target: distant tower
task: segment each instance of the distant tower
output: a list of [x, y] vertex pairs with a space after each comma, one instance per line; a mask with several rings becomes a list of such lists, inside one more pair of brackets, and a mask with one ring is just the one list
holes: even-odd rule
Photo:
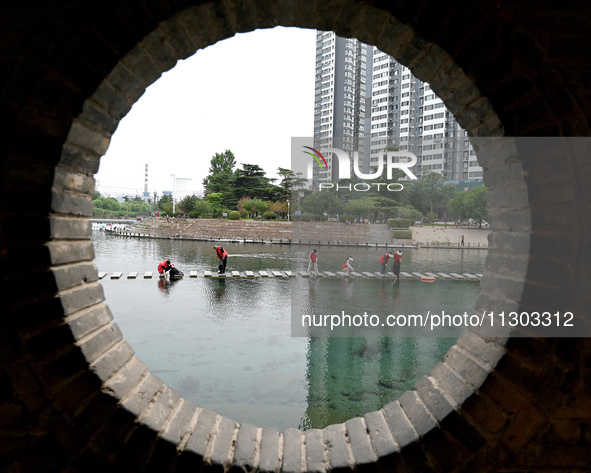
[[143, 200], [147, 202], [150, 198], [150, 193], [148, 190], [148, 164], [146, 164], [145, 167], [145, 183], [143, 195]]

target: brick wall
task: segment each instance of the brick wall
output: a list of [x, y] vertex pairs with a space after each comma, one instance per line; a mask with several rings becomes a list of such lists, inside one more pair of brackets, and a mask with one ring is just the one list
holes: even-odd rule
[[441, 363], [411, 391], [377, 412], [320, 430], [281, 432], [237, 423], [192, 405], [150, 373], [120, 334], [98, 283], [89, 236], [93, 177], [118, 123], [150, 84], [179, 60], [234, 33], [278, 25], [323, 28], [373, 44], [396, 57], [433, 88], [472, 136], [505, 136], [482, 146], [477, 155], [484, 169], [494, 229], [478, 308], [484, 310], [570, 310], [577, 314], [578, 334], [587, 333], [591, 275], [590, 162], [587, 141], [535, 154], [521, 146], [516, 136], [588, 136], [591, 111], [589, 12], [585, 4], [479, 1], [460, 4], [433, 1], [365, 2], [254, 1], [193, 4], [187, 1], [105, 2], [99, 4], [72, 0], [64, 2], [8, 2], [3, 6], [0, 51], [1, 116], [0, 223], [3, 310], [0, 320], [0, 467], [6, 471], [170, 471], [253, 471], [397, 470], [406, 471], [586, 471], [591, 463], [590, 343], [588, 338], [519, 338], [506, 333], [466, 332]]
[[[235, 220], [219, 219], [173, 219], [168, 222], [164, 218], [150, 219], [134, 226], [135, 231], [167, 237], [222, 238], [258, 239], [290, 239], [329, 242], [334, 243], [338, 241], [356, 243], [386, 243], [385, 239], [378, 241], [370, 232], [370, 225], [364, 224], [348, 224], [337, 222], [304, 222]], [[387, 224], [373, 224], [385, 228], [387, 231]], [[391, 237], [387, 243], [392, 243]]]

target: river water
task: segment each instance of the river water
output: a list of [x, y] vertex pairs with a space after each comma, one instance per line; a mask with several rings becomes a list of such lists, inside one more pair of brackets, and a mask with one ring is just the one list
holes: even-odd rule
[[[439, 280], [432, 285], [412, 280], [362, 280], [286, 278], [220, 280], [188, 277], [189, 270], [216, 270], [217, 262], [211, 243], [183, 240], [139, 239], [110, 235], [98, 231], [92, 233], [98, 271], [125, 273], [154, 271], [161, 259], [168, 258], [185, 273], [185, 279], [165, 282], [159, 279], [113, 280], [106, 278], [101, 281], [107, 300], [124, 335], [153, 373], [199, 406], [213, 410], [238, 422], [273, 426], [281, 430], [293, 427], [318, 428], [378, 409], [413, 387], [420, 376], [427, 374], [455, 342], [458, 332], [433, 331], [429, 336], [405, 336], [389, 328], [365, 336], [333, 337], [292, 336], [292, 324], [298, 325], [302, 313], [399, 314], [412, 314], [443, 311], [449, 314], [471, 313], [480, 290], [479, 282]], [[229, 254], [227, 270], [305, 270], [310, 249], [306, 246], [230, 243], [224, 245]], [[402, 271], [483, 273], [486, 250], [409, 249], [404, 251]], [[320, 271], [338, 271], [346, 257], [353, 256], [355, 270], [375, 272], [380, 270], [379, 259], [384, 249], [320, 246], [318, 262]]]

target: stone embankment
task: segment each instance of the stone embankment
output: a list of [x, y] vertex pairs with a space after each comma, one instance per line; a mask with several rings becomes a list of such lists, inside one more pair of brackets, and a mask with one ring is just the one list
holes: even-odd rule
[[333, 244], [337, 242], [357, 244], [376, 243], [392, 244], [391, 238], [387, 242], [387, 235], [381, 234], [381, 239], [374, 241], [368, 225], [364, 224], [348, 224], [336, 222], [289, 222], [285, 221], [209, 219], [177, 219], [151, 218], [140, 222], [128, 228], [128, 232], [136, 232], [161, 237], [191, 239], [231, 239], [267, 241], [278, 240], [297, 240], [319, 242], [326, 244]]
[[[490, 230], [443, 228], [432, 229], [431, 227], [412, 227], [414, 240], [395, 241], [391, 237], [391, 230], [387, 224], [349, 224], [337, 222], [298, 222], [255, 220], [201, 219], [168, 219], [160, 217], [143, 220], [127, 228], [125, 234], [137, 234], [148, 237], [205, 240], [231, 240], [288, 243], [308, 242], [320, 245], [352, 245], [405, 246], [414, 245], [434, 247], [452, 247], [465, 249], [487, 248]], [[460, 246], [461, 235], [465, 235], [465, 247]]]

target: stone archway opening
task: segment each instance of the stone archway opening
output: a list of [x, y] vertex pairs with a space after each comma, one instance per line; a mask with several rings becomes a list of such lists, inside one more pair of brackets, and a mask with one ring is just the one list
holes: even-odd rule
[[[48, 235], [38, 246], [48, 265], [52, 298], [44, 293], [32, 302], [49, 311], [42, 316], [27, 306], [22, 328], [22, 344], [27, 354], [18, 367], [40, 387], [27, 401], [28, 408], [58, 422], [61, 440], [61, 452], [75, 465], [115, 465], [117, 469], [170, 467], [179, 471], [208, 464], [226, 470], [232, 465], [247, 470], [273, 471], [347, 469], [378, 464], [388, 469], [421, 467], [437, 470], [476, 468], [490, 469], [507, 458], [494, 456], [500, 450], [507, 456], [519, 450], [549, 424], [544, 410], [563, 403], [565, 394], [551, 398], [564, 383], [569, 366], [559, 354], [568, 351], [563, 344], [551, 341], [513, 342], [511, 356], [506, 355], [506, 339], [484, 337], [473, 331], [466, 332], [441, 364], [412, 391], [377, 412], [322, 430], [278, 432], [233, 422], [186, 402], [149, 373], [113, 324], [93, 267], [88, 220], [92, 177], [118, 123], [147, 86], [180, 59], [235, 32], [282, 23], [330, 29], [375, 45], [407, 64], [421, 78], [428, 81], [472, 136], [503, 136], [502, 122], [476, 84], [448, 54], [388, 12], [371, 7], [343, 5], [337, 13], [314, 6], [308, 13], [293, 5], [289, 11], [271, 9], [271, 13], [229, 5], [208, 4], [190, 8], [163, 21], [119, 62], [84, 105], [72, 124], [58, 165], [53, 169], [53, 184], [40, 192], [51, 192], [51, 214], [40, 225]], [[527, 200], [536, 193], [526, 186], [527, 173], [536, 167], [531, 160], [525, 170], [511, 139], [479, 152], [496, 226], [479, 305], [487, 309], [506, 310], [522, 306], [524, 293], [528, 302], [546, 288], [559, 293], [562, 286], [555, 281], [527, 280], [529, 257], [538, 250], [530, 246], [533, 217], [540, 224], [539, 208]], [[542, 354], [550, 347], [557, 362], [553, 368], [537, 366], [530, 353]], [[574, 237], [574, 252], [564, 249], [570, 261], [582, 253], [579, 237]], [[539, 112], [539, 102], [524, 108], [532, 116]], [[577, 282], [564, 300], [570, 302], [580, 288]], [[507, 190], [519, 199], [502, 199]], [[444, 42], [449, 50], [455, 45]]]
[[[418, 440], [422, 435], [417, 423], [429, 421], [423, 426], [430, 431], [447, 417], [428, 412], [432, 395], [443, 396], [449, 409], [455, 409], [463, 400], [453, 400], [454, 382], [466, 382], [456, 378], [455, 369], [467, 363], [475, 363], [483, 373], [489, 372], [502, 354], [502, 344], [485, 340], [470, 331], [461, 338], [457, 347], [451, 350], [447, 357], [447, 364], [441, 364], [434, 371], [433, 377], [423, 381], [423, 390], [406, 393], [401, 399], [386, 406], [381, 411], [348, 421], [345, 425], [328, 427], [322, 431], [313, 429], [303, 434], [293, 431], [269, 434], [274, 443], [281, 443], [284, 449], [283, 468], [287, 467], [291, 450], [304, 443], [310, 450], [314, 444], [323, 444], [330, 439], [352, 451], [352, 455], [339, 451], [340, 461], [360, 462], [354, 453], [374, 437], [388, 425], [391, 432], [385, 440], [390, 450], [396, 449], [398, 428], [411, 429]], [[162, 51], [167, 49], [166, 41], [173, 38], [177, 49], [180, 45], [182, 53], [176, 52], [176, 60], [192, 54], [196, 39], [191, 34], [193, 21], [204, 21], [201, 15], [196, 17], [197, 9], [191, 9], [178, 15], [144, 40], [115, 68], [85, 105], [85, 110], [73, 125], [64, 149], [66, 157], [76, 153], [75, 149], [83, 148], [98, 159], [106, 150], [105, 146], [112, 130], [104, 128], [105, 120], [96, 120], [96, 114], [110, 115], [112, 125], [126, 112], [156, 74], [155, 63], [162, 59]], [[500, 134], [502, 130], [499, 121], [486, 100], [479, 95], [478, 90], [446, 54], [435, 45], [420, 44], [420, 49], [415, 51], [410, 29], [390, 19], [397, 26], [391, 27], [396, 37], [387, 44], [376, 44], [384, 51], [407, 61], [413, 72], [431, 83], [435, 92], [447, 102], [451, 102], [459, 121], [474, 135]], [[205, 412], [184, 401], [177, 392], [159, 384], [140, 361], [131, 356], [104, 379], [106, 388], [124, 399], [130, 394], [115, 391], [114, 387], [131, 378], [136, 386], [150, 385], [159, 410], [149, 409], [148, 416], [158, 411], [164, 423], [172, 415], [174, 420], [185, 427], [199, 427], [206, 418]], [[211, 413], [207, 425], [217, 431], [213, 453], [205, 450], [199, 452], [210, 461], [222, 463], [237, 440], [236, 448], [252, 448], [256, 451], [263, 446], [258, 439], [262, 431], [248, 426], [239, 427], [232, 421]], [[189, 436], [186, 447], [190, 450], [197, 447], [191, 444], [197, 436]], [[138, 410], [139, 420], [146, 411], [145, 400]], [[170, 54], [166, 59], [166, 67], [173, 66]], [[481, 374], [472, 389], [485, 380]], [[378, 461], [379, 455], [368, 453], [369, 458]], [[472, 436], [477, 429], [466, 427]], [[187, 438], [184, 432], [179, 438], [181, 442]], [[444, 461], [440, 458], [432, 460], [436, 463]], [[366, 430], [368, 438], [360, 434]], [[194, 411], [190, 417], [185, 411]], [[109, 347], [107, 353], [112, 352], [114, 347]], [[248, 440], [243, 439], [244, 431]]]

